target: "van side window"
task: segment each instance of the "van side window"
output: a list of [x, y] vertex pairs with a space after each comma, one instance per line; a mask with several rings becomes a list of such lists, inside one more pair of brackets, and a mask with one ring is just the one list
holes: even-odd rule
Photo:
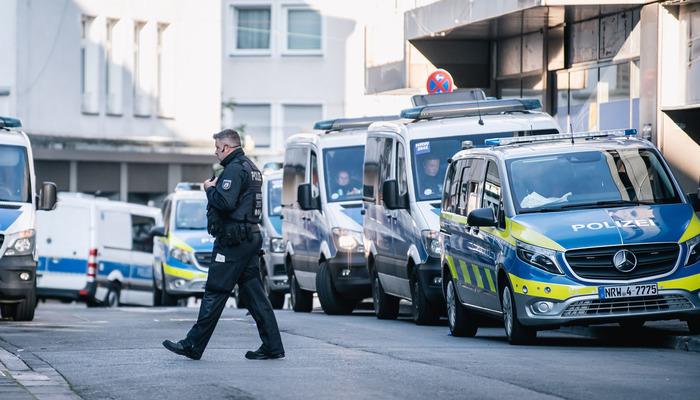
[[396, 166], [397, 170], [396, 174], [398, 186], [399, 195], [403, 196], [407, 194], [408, 187], [407, 178], [407, 170], [404, 145], [400, 142], [397, 142]]
[[482, 207], [491, 207], [494, 211], [494, 215], [498, 218], [500, 228], [505, 228], [505, 220], [502, 208], [501, 195], [501, 186], [498, 168], [495, 162], [489, 160], [485, 181], [483, 193]]
[[365, 150], [363, 186], [363, 200], [365, 201], [374, 202], [376, 193], [378, 193], [379, 179], [379, 165], [380, 151], [383, 147], [385, 139], [380, 137], [368, 137]]
[[162, 208], [163, 219], [164, 225], [164, 231], [167, 235], [169, 233], [170, 229], [170, 225], [171, 205], [171, 200], [166, 200], [163, 205]]
[[153, 249], [153, 239], [149, 234], [150, 230], [155, 226], [155, 219], [150, 217], [135, 215], [131, 215], [132, 239], [132, 250], [137, 251], [151, 253]]
[[455, 161], [450, 164], [446, 173], [445, 182], [445, 190], [443, 194], [442, 205], [442, 210], [446, 212], [453, 212], [453, 207], [456, 202], [453, 200], [456, 198], [455, 179], [459, 181], [459, 176], [455, 178], [456, 171], [460, 162], [459, 161]]
[[393, 167], [394, 162], [393, 155], [393, 146], [394, 142], [393, 139], [385, 139], [383, 145], [380, 150], [379, 165], [379, 195], [377, 198], [377, 205], [381, 204], [382, 198], [382, 188], [383, 182], [390, 179], [391, 175], [391, 171]]
[[470, 168], [469, 169], [469, 173], [462, 182], [462, 186], [465, 193], [463, 215], [468, 216], [469, 212], [479, 207], [480, 193], [482, 186], [483, 176], [484, 178], [485, 161], [480, 159], [474, 159]]
[[283, 170], [283, 187], [282, 204], [287, 207], [293, 207], [297, 200], [297, 187], [305, 182], [306, 176], [306, 165], [308, 153], [308, 149], [304, 148], [288, 148], [285, 153], [285, 160]]
[[461, 175], [459, 179], [459, 185], [457, 189], [457, 197], [458, 199], [456, 212], [461, 215], [467, 215], [468, 203], [469, 196], [473, 189], [473, 183], [475, 182], [470, 182], [469, 177], [471, 170], [471, 165], [465, 164], [463, 169], [461, 171]]
[[316, 198], [320, 195], [319, 180], [318, 165], [316, 153], [312, 151], [310, 161], [310, 170], [311, 172], [310, 181], [312, 189], [312, 197]]

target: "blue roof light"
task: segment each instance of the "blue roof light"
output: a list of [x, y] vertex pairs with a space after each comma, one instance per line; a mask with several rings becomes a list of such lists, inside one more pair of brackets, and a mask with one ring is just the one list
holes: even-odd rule
[[500, 139], [496, 138], [489, 138], [491, 139], [487, 139], [483, 142], [487, 145], [493, 146], [497, 146], [500, 145]]
[[357, 129], [366, 128], [374, 122], [385, 121], [391, 121], [399, 119], [396, 115], [386, 115], [384, 116], [375, 116], [352, 118], [342, 118], [330, 120], [324, 120], [316, 122], [314, 125], [314, 130], [322, 130], [327, 132], [332, 131], [338, 131], [350, 129]]
[[315, 123], [313, 129], [316, 130], [330, 130], [332, 127], [335, 120], [323, 120]]
[[500, 138], [491, 138], [484, 141], [485, 145], [496, 146], [523, 143], [531, 143], [566, 140], [579, 139], [587, 139], [635, 136], [637, 133], [636, 129], [619, 129], [615, 130], [595, 131], [587, 132], [565, 133], [542, 135], [535, 135], [514, 137]]
[[400, 116], [401, 118], [412, 119], [418, 119], [420, 116], [421, 111], [423, 110], [424, 106], [420, 106], [422, 107], [417, 107], [406, 109], [401, 111]]
[[624, 134], [627, 136], [633, 136], [638, 134], [637, 130], [633, 128], [629, 129], [626, 129]]
[[0, 116], [0, 128], [18, 128], [22, 127], [21, 121], [19, 119], [8, 117], [4, 117]]

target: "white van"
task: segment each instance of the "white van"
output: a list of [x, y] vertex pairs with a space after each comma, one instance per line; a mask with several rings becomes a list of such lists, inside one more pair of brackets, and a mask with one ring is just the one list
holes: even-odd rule
[[[549, 134], [559, 133], [559, 128], [555, 120], [547, 114], [537, 111], [541, 107], [538, 100], [513, 99], [505, 100], [480, 100], [476, 98], [459, 101], [459, 92], [449, 96], [437, 95], [414, 99], [425, 105], [402, 111], [401, 117], [411, 121], [377, 122], [368, 127], [364, 158], [364, 230], [365, 248], [376, 314], [379, 319], [394, 319], [398, 316], [400, 299], [412, 301], [414, 321], [418, 324], [433, 324], [445, 313], [445, 302], [441, 284], [440, 249], [438, 239], [440, 209], [445, 173], [449, 158], [464, 146], [483, 146], [486, 138]], [[447, 103], [439, 103], [440, 99], [446, 99]]]
[[29, 139], [25, 133], [18, 129], [21, 125], [20, 121], [14, 118], [0, 117], [0, 310], [4, 318], [12, 318], [17, 321], [31, 321], [34, 317], [34, 311], [36, 303], [36, 269], [37, 261], [35, 241], [35, 209], [51, 210], [56, 204], [56, 185], [46, 181], [42, 187], [41, 197], [37, 196], [32, 151]]
[[159, 208], [114, 201], [89, 195], [70, 193], [60, 193], [57, 208], [49, 213], [37, 212], [37, 251], [39, 255], [37, 291], [39, 297], [86, 301], [89, 306], [97, 305], [116, 306], [120, 304], [153, 305], [153, 261], [151, 228], [163, 224]]

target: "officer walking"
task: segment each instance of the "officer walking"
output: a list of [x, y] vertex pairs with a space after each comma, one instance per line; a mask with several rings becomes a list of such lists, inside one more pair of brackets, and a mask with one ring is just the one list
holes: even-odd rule
[[162, 346], [173, 352], [196, 360], [200, 359], [211, 337], [234, 286], [238, 284], [241, 294], [246, 297], [247, 307], [255, 321], [263, 344], [255, 351], [248, 351], [244, 357], [255, 360], [284, 358], [285, 354], [273, 309], [262, 288], [258, 263], [263, 240], [258, 226], [262, 211], [262, 174], [249, 158], [244, 155], [239, 134], [233, 130], [227, 129], [214, 135], [217, 157], [224, 169], [220, 176], [203, 182], [208, 201], [208, 232], [215, 237], [211, 263], [197, 321], [184, 339], [177, 342], [165, 340]]

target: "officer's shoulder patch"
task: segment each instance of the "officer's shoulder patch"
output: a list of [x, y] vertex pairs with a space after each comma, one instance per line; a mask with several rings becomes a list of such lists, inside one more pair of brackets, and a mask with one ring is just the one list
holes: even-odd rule
[[232, 181], [227, 179], [222, 181], [222, 189], [225, 190], [229, 190], [231, 186]]

